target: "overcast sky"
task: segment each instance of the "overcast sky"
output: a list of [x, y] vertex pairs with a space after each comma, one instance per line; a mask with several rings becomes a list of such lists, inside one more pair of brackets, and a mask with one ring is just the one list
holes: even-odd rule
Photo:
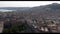
[[0, 7], [33, 7], [37, 6], [50, 4], [53, 3], [60, 3], [60, 1], [0, 1]]

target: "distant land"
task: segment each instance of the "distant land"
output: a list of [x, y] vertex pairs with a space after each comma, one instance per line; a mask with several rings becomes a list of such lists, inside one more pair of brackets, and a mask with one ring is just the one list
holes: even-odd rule
[[7, 10], [16, 10], [25, 11], [29, 10], [27, 11], [36, 11], [47, 10], [60, 10], [60, 4], [56, 3], [52, 3], [52, 4], [40, 6], [34, 7], [0, 7], [0, 9]]

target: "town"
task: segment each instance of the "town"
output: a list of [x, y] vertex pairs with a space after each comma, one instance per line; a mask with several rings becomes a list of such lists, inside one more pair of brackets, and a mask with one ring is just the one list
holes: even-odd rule
[[[44, 6], [40, 6], [26, 9], [27, 10], [21, 10], [15, 9], [15, 11], [10, 11], [12, 12], [8, 11], [6, 12], [2, 11], [4, 12], [0, 11], [0, 33], [59, 33], [60, 31], [60, 13], [59, 8], [60, 10], [60, 4], [54, 3], [49, 5]], [[56, 6], [57, 4], [58, 8]], [[12, 7], [11, 9], [13, 9]], [[53, 7], [53, 8], [52, 9], [52, 7]], [[54, 8], [55, 7], [57, 8]], [[9, 7], [9, 9], [10, 9], [10, 8]]]
[[[6, 31], [8, 32], [10, 32], [10, 31], [8, 31], [8, 30], [11, 30], [12, 29], [12, 27], [14, 27], [17, 28], [18, 25], [20, 26], [24, 24], [24, 26], [26, 30], [22, 30], [23, 28], [21, 29], [22, 31], [20, 31], [16, 29], [14, 31], [13, 30], [11, 31], [12, 33], [14, 33], [14, 31], [20, 33], [20, 32], [23, 32], [24, 33], [25, 32], [25, 33], [29, 33], [30, 31], [32, 34], [33, 32], [40, 33], [40, 32], [53, 32], [54, 33], [54, 32], [59, 32], [60, 31], [59, 28], [60, 28], [60, 24], [59, 24], [59, 21], [60, 19], [58, 18], [57, 19], [54, 19], [54, 18], [43, 18], [42, 16], [39, 16], [39, 17], [34, 17], [34, 15], [33, 16], [29, 14], [28, 14], [27, 15], [24, 13], [23, 12], [17, 13], [16, 12], [0, 12], [0, 23], [1, 25], [0, 26], [1, 30], [0, 30], [1, 32], [5, 32], [6, 33]], [[6, 29], [8, 29], [7, 31]], [[5, 31], [4, 30], [5, 29]], [[13, 31], [13, 32], [12, 31]]]

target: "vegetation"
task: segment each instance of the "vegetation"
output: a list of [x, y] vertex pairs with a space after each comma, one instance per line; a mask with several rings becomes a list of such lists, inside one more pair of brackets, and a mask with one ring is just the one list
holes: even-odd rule
[[15, 25], [14, 25], [10, 28], [4, 28], [7, 26], [4, 27], [3, 32], [4, 33], [18, 33], [27, 29], [26, 25], [25, 27], [26, 24], [21, 24], [23, 25], [19, 24], [21, 25], [17, 24]]

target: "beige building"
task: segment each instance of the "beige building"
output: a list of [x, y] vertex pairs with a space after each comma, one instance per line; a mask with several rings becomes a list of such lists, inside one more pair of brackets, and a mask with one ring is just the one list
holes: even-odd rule
[[4, 25], [3, 26], [4, 22], [2, 21], [0, 21], [0, 33], [2, 33]]

